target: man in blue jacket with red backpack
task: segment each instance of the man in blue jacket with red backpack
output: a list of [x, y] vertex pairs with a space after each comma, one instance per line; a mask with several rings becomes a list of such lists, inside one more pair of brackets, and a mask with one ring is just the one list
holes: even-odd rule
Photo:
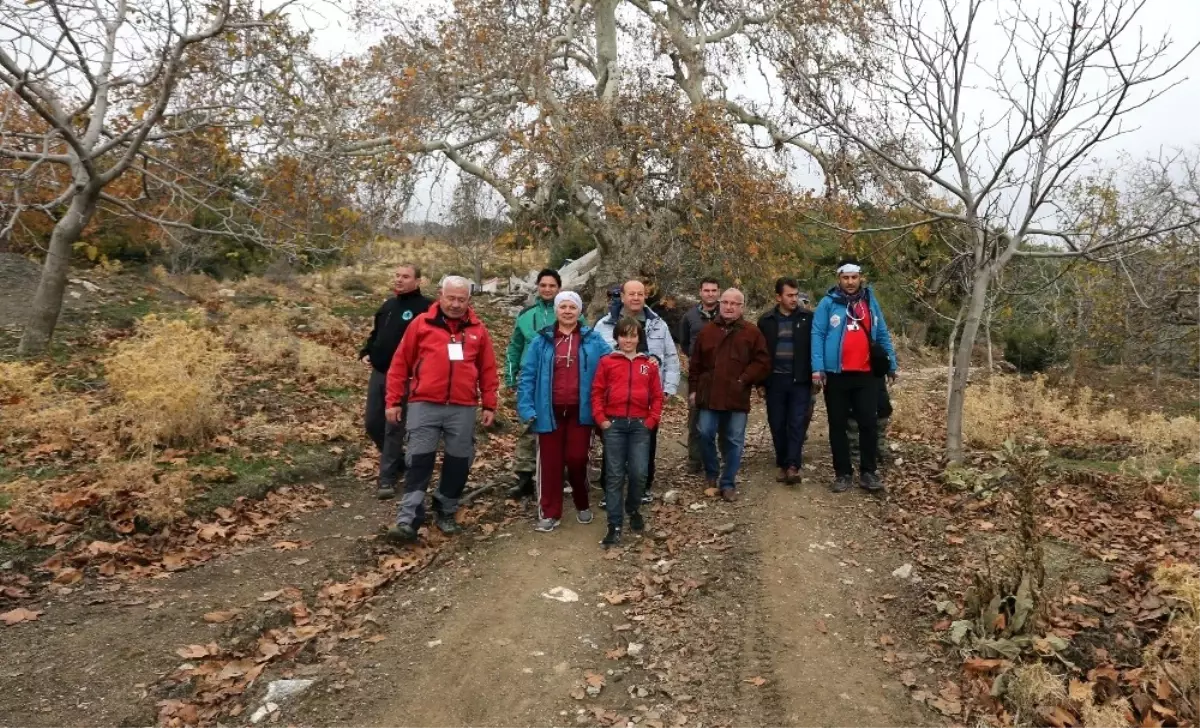
[[877, 471], [877, 418], [879, 378], [885, 375], [894, 381], [898, 373], [896, 356], [883, 313], [869, 286], [863, 280], [861, 267], [856, 260], [848, 259], [838, 264], [838, 282], [821, 301], [813, 315], [811, 334], [812, 379], [814, 387], [823, 387], [829, 426], [829, 435], [836, 478], [832, 486], [833, 492], [843, 492], [853, 487], [853, 472], [847, 428], [851, 410], [855, 413], [861, 438], [860, 486], [869, 491], [878, 492], [885, 490]]

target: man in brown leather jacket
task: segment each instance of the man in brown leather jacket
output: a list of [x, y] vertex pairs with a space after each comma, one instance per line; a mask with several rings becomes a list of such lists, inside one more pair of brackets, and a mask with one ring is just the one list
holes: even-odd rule
[[[736, 477], [744, 450], [745, 436], [752, 389], [767, 378], [771, 370], [771, 360], [763, 333], [743, 318], [745, 299], [741, 291], [730, 288], [723, 293], [719, 301], [720, 315], [701, 330], [693, 347], [689, 376], [689, 400], [699, 411], [699, 426], [706, 479], [710, 487], [719, 485], [722, 497], [728, 501], [736, 501]], [[720, 450], [725, 468], [719, 469], [716, 437], [720, 432]]]

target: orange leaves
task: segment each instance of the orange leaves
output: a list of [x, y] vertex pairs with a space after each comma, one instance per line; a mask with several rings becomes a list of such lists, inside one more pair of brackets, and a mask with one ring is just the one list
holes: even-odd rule
[[23, 622], [32, 621], [37, 621], [42, 612], [30, 610], [25, 608], [17, 608], [0, 614], [0, 621], [9, 627]]

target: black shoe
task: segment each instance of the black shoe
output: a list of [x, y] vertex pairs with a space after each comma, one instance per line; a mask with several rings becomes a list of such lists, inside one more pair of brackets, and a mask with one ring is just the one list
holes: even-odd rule
[[606, 498], [602, 497], [599, 501], [598, 504], [598, 508], [601, 509], [605, 509], [607, 503]]
[[608, 548], [619, 544], [621, 537], [621, 527], [612, 525], [609, 525], [606, 535], [601, 542], [602, 547]]
[[628, 515], [631, 530], [638, 532], [644, 531], [645, 525], [643, 516], [639, 513], [635, 512]]
[[641, 504], [651, 504], [653, 501], [653, 496], [651, 492], [647, 491], [643, 495], [641, 499]]
[[837, 493], [844, 492], [852, 488], [854, 484], [851, 475], [838, 475], [831, 487], [832, 492]]
[[407, 524], [397, 524], [389, 529], [385, 537], [388, 542], [401, 545], [415, 542], [418, 538], [417, 531], [411, 526]]
[[453, 516], [439, 516], [436, 519], [435, 523], [437, 527], [443, 534], [450, 535], [455, 535], [463, 533], [462, 527], [456, 522]]
[[520, 500], [534, 495], [535, 491], [532, 473], [524, 472], [518, 472], [518, 483], [507, 491], [507, 497], [514, 500]]
[[394, 498], [396, 494], [396, 489], [395, 485], [379, 485], [377, 492], [377, 498], [380, 500], [388, 500]]
[[885, 491], [885, 486], [877, 473], [862, 473], [860, 476], [860, 483], [861, 487], [869, 492], [878, 493]]

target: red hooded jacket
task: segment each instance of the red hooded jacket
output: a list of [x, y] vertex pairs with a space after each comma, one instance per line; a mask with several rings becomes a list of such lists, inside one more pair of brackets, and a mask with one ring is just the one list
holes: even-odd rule
[[600, 360], [591, 391], [593, 417], [598, 425], [615, 418], [643, 418], [648, 429], [656, 429], [661, 418], [663, 407], [663, 392], [657, 362], [646, 354], [639, 354], [632, 359], [620, 352], [613, 352]]
[[[386, 400], [388, 408], [399, 406], [407, 394], [406, 402], [428, 402], [476, 407], [482, 399], [482, 409], [493, 411], [497, 409], [499, 381], [495, 355], [489, 332], [471, 307], [461, 319], [446, 319], [436, 302], [427, 312], [417, 317], [409, 326], [392, 360], [387, 375]], [[451, 343], [462, 344], [463, 360], [450, 361], [449, 350]]]

